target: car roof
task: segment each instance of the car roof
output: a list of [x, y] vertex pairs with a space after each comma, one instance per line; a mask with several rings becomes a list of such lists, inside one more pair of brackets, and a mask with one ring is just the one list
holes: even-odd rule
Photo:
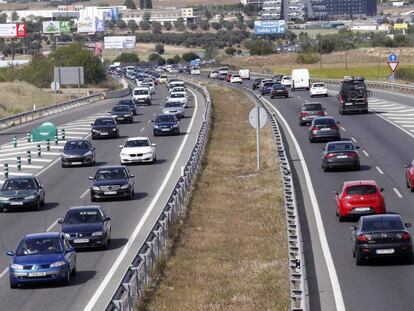
[[105, 166], [102, 166], [97, 169], [99, 170], [104, 169], [108, 169], [119, 168], [128, 169], [125, 166], [121, 165], [109, 165]]
[[11, 176], [6, 179], [7, 180], [15, 180], [22, 179], [35, 178], [35, 176], [27, 174], [28, 175], [15, 176]]
[[87, 210], [98, 209], [102, 209], [102, 207], [98, 205], [89, 205], [87, 206], [79, 206], [71, 207], [70, 206], [69, 211], [76, 210]]
[[56, 238], [60, 236], [62, 234], [59, 232], [44, 232], [40, 233], [34, 233], [28, 234], [23, 238], [27, 239], [42, 238]]
[[137, 140], [147, 140], [150, 138], [148, 137], [130, 137], [126, 139], [128, 140], [126, 141]]
[[323, 105], [319, 102], [306, 102], [302, 104], [302, 106], [311, 105], [321, 105], [321, 106]]
[[359, 185], [368, 185], [377, 186], [377, 183], [373, 180], [360, 180], [356, 181], [348, 181], [344, 182], [344, 187], [356, 186]]

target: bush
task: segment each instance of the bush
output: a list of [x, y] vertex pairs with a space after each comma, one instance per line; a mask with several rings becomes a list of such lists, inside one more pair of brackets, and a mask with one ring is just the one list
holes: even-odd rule
[[159, 43], [155, 45], [154, 51], [159, 54], [160, 54], [160, 55], [165, 53], [164, 45], [160, 43]]
[[166, 61], [165, 60], [162, 56], [157, 53], [153, 53], [149, 55], [149, 62], [154, 63], [155, 63], [160, 66], [165, 65]]
[[193, 52], [187, 52], [189, 53], [185, 53], [182, 55], [182, 59], [186, 62], [191, 62], [191, 61], [199, 58], [199, 56]]
[[115, 62], [132, 63], [139, 63], [140, 60], [136, 53], [122, 53], [113, 61]]
[[320, 57], [318, 54], [314, 53], [299, 53], [296, 58], [296, 62], [302, 64], [314, 64], [319, 62], [320, 61]]
[[256, 39], [250, 41], [246, 43], [246, 47], [249, 49], [250, 55], [266, 55], [274, 53], [273, 47], [271, 43], [267, 41], [260, 39]]
[[225, 49], [225, 53], [228, 55], [234, 55], [236, 51], [236, 49], [232, 47], [229, 47]]

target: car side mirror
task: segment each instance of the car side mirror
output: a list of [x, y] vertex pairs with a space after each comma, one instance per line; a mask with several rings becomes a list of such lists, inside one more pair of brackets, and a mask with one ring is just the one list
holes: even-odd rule
[[357, 150], [360, 150], [360, 147], [359, 146], [355, 146], [356, 151]]
[[8, 256], [14, 256], [14, 252], [12, 251], [7, 251], [6, 254]]
[[59, 152], [62, 152], [63, 150], [64, 149], [59, 149]]
[[121, 145], [119, 145], [119, 148], [122, 149], [124, 147]]
[[323, 147], [322, 146], [321, 151], [325, 151], [325, 148]]
[[154, 147], [158, 145], [154, 143], [153, 144], [152, 142], [152, 147]]
[[413, 225], [410, 223], [405, 223], [405, 227], [408, 228], [409, 228]]
[[112, 219], [109, 217], [105, 217], [105, 221], [110, 221]]
[[338, 124], [341, 124], [341, 122], [339, 121], [335, 122]]
[[91, 123], [89, 124], [92, 126], [95, 124]]
[[90, 176], [87, 178], [90, 180], [94, 180], [94, 177]]
[[135, 174], [130, 174], [130, 177], [133, 178], [135, 177]]
[[95, 151], [96, 149], [97, 148], [93, 146], [92, 149], [93, 150]]
[[59, 218], [57, 221], [58, 224], [63, 224], [63, 219]]
[[339, 194], [338, 191], [332, 191], [333, 194], [338, 195]]
[[152, 120], [150, 121], [153, 123], [156, 121]]
[[357, 229], [357, 227], [356, 226], [352, 226], [348, 228], [350, 229], [349, 230], [353, 231]]
[[385, 189], [381, 187], [380, 189], [380, 193], [381, 192], [385, 191]]
[[326, 110], [326, 108], [323, 108], [323, 110]]
[[409, 168], [409, 165], [406, 164], [402, 167], [406, 168]]

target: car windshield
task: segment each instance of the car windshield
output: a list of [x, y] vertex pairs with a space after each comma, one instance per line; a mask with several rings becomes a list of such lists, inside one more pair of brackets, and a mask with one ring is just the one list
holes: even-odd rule
[[175, 122], [175, 120], [173, 116], [167, 115], [159, 115], [161, 116], [157, 116], [156, 121], [156, 123], [161, 122]]
[[183, 88], [181, 87], [177, 87], [173, 89], [172, 88], [172, 92], [184, 92], [187, 91]]
[[353, 151], [354, 149], [354, 145], [353, 147], [352, 143], [348, 143], [344, 142], [345, 143], [340, 143], [330, 144], [328, 145], [327, 150], [328, 152], [332, 152], [339, 151], [337, 152], [346, 151]]
[[107, 169], [102, 169], [98, 170], [95, 176], [95, 179], [98, 180], [119, 179], [123, 179], [127, 178], [127, 175], [125, 169], [121, 168], [111, 168]]
[[115, 120], [111, 119], [112, 118], [109, 118], [105, 119], [96, 119], [94, 123], [94, 125], [116, 125]]
[[375, 186], [371, 185], [357, 185], [355, 186], [351, 186], [346, 189], [346, 193], [349, 195], [371, 195], [376, 193], [377, 192], [377, 188]]
[[28, 178], [26, 179], [16, 179], [6, 180], [2, 188], [2, 190], [20, 190], [31, 189], [35, 189], [35, 184], [33, 180], [34, 179]]
[[404, 225], [402, 221], [399, 217], [381, 218], [374, 217], [374, 219], [364, 219], [361, 230], [365, 232], [381, 231], [385, 231], [404, 230]]
[[117, 105], [124, 105], [133, 106], [134, 104], [132, 100], [122, 100], [118, 102]]
[[182, 93], [172, 93], [170, 97], [173, 98], [182, 98], [186, 96]]
[[315, 88], [324, 88], [325, 86], [325, 84], [321, 83], [316, 83], [312, 86]]
[[130, 148], [135, 147], [146, 147], [150, 146], [150, 144], [149, 140], [145, 139], [140, 139], [138, 140], [130, 140], [126, 141], [124, 147]]
[[101, 214], [99, 210], [97, 209], [80, 210], [74, 209], [75, 210], [70, 210], [66, 215], [63, 222], [69, 224], [73, 224], [92, 223], [99, 223], [103, 222], [103, 219]]
[[32, 255], [45, 254], [58, 253], [62, 252], [62, 248], [58, 238], [29, 238], [31, 239], [26, 239], [21, 242], [16, 252], [17, 257], [18, 256]]
[[323, 110], [321, 104], [308, 104], [303, 106], [303, 111], [319, 111]]
[[314, 120], [314, 125], [332, 125], [336, 124], [336, 123], [335, 119], [331, 118], [319, 118]]
[[85, 149], [89, 149], [89, 144], [85, 141], [68, 141], [65, 145], [64, 150], [74, 150]]
[[113, 107], [112, 112], [129, 112], [130, 110], [129, 106], [122, 105], [122, 106], [121, 105]]
[[145, 89], [140, 89], [138, 90], [134, 90], [134, 95], [147, 95], [149, 94], [149, 90]]
[[164, 106], [164, 107], [168, 108], [169, 107], [182, 107], [182, 104], [178, 102], [167, 102], [169, 103], [165, 103]]

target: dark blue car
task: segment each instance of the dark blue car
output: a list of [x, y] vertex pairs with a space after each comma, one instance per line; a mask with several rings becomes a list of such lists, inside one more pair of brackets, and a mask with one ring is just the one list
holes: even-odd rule
[[164, 114], [160, 114], [162, 115], [159, 115], [155, 118], [154, 123], [153, 130], [154, 136], [163, 135], [178, 135], [180, 134], [180, 130], [178, 118], [174, 115]]
[[66, 285], [69, 285], [71, 276], [76, 274], [76, 254], [74, 249], [65, 237], [63, 233], [59, 232], [51, 232], [47, 233], [28, 234], [22, 239], [17, 248], [16, 252], [8, 251], [7, 255], [13, 257], [9, 267], [10, 288], [16, 288], [20, 285], [35, 283], [50, 282], [61, 282]]
[[264, 83], [262, 88], [261, 91], [261, 95], [270, 95], [272, 89], [275, 83], [276, 82], [267, 82], [265, 83]]

